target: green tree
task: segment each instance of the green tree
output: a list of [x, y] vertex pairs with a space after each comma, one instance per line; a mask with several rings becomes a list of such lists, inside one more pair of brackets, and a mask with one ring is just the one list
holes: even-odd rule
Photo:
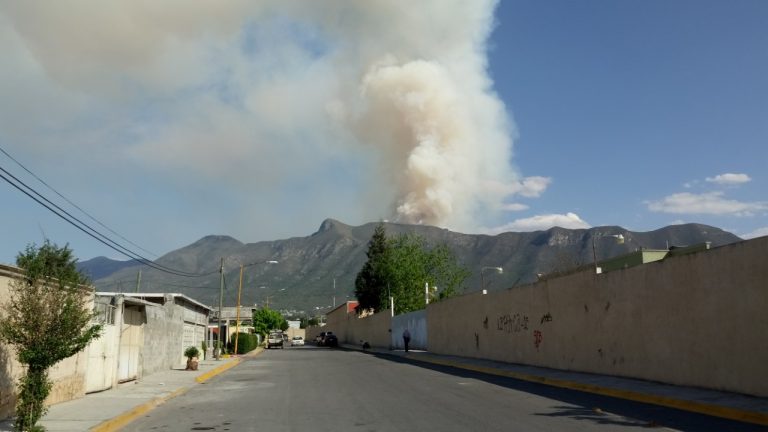
[[357, 276], [355, 293], [360, 304], [359, 311], [370, 309], [379, 311], [389, 306], [388, 296], [393, 296], [396, 313], [404, 313], [425, 308], [425, 284], [439, 289], [429, 292], [431, 301], [454, 296], [470, 274], [467, 269], [459, 265], [453, 252], [444, 244], [430, 247], [422, 236], [405, 234], [388, 239], [382, 223], [376, 229], [369, 243], [368, 259]]
[[287, 320], [277, 311], [266, 307], [254, 311], [253, 316], [253, 320], [254, 332], [263, 336], [267, 334], [270, 331], [276, 329], [286, 330], [288, 326]]
[[384, 268], [385, 255], [387, 254], [388, 244], [384, 224], [381, 223], [376, 226], [372, 237], [368, 244], [368, 249], [366, 253], [368, 259], [356, 277], [355, 282], [355, 294], [359, 303], [358, 312], [370, 309], [377, 310], [382, 309], [382, 305], [386, 305], [387, 287], [387, 279]]
[[0, 340], [14, 346], [18, 361], [25, 366], [26, 373], [19, 381], [19, 395], [16, 408], [15, 431], [37, 430], [36, 424], [46, 410], [44, 402], [52, 387], [48, 374], [49, 369], [57, 363], [81, 351], [94, 339], [100, 336], [101, 325], [93, 323], [94, 313], [89, 307], [91, 289], [86, 287], [90, 281], [76, 269], [76, 259], [68, 246], [61, 248], [46, 240], [42, 246], [30, 245], [16, 258], [17, 266], [24, 270], [24, 275], [10, 283], [10, 300], [0, 308]]
[[429, 284], [430, 290], [429, 294], [430, 301], [438, 301], [455, 295], [471, 273], [465, 268], [458, 264], [455, 255], [445, 244], [429, 247], [423, 237], [410, 234], [403, 234], [390, 240], [382, 266], [390, 288], [390, 292], [394, 299], [395, 312], [399, 314], [422, 309], [426, 307], [426, 299], [425, 284]]

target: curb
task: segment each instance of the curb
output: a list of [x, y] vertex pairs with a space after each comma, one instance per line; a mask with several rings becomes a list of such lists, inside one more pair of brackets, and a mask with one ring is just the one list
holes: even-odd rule
[[[89, 430], [93, 432], [108, 432], [117, 431], [145, 413], [166, 402], [187, 392], [189, 387], [182, 387], [173, 392], [163, 396], [158, 397], [138, 406], [115, 417], [98, 424]], [[195, 381], [201, 384], [210, 379], [238, 365], [242, 360], [242, 356], [230, 361], [196, 377]], [[243, 356], [255, 356], [264, 351], [258, 349]]]
[[242, 361], [241, 358], [236, 358], [230, 361], [198, 376], [194, 379], [198, 383], [203, 383], [213, 377], [221, 373], [238, 365]]
[[92, 428], [90, 430], [94, 432], [107, 432], [116, 431], [125, 426], [140, 416], [171, 399], [181, 395], [186, 392], [189, 388], [183, 387], [167, 395], [159, 397], [138, 406], [109, 420], [107, 420]]
[[525, 381], [612, 397], [671, 408], [748, 423], [768, 426], [768, 414], [715, 405], [660, 396], [626, 390], [603, 387], [597, 385], [544, 377], [480, 366], [464, 364], [447, 360], [420, 358], [410, 355], [404, 355], [407, 359], [419, 362], [441, 365], [488, 374], [507, 377]]

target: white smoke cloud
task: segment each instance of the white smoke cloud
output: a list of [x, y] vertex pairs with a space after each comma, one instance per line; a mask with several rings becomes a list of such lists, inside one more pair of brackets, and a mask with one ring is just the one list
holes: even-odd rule
[[581, 229], [590, 228], [591, 226], [575, 213], [569, 212], [565, 214], [550, 214], [538, 215], [527, 218], [521, 218], [501, 226], [484, 230], [488, 234], [498, 234], [504, 232], [527, 232], [541, 230], [546, 230], [553, 227], [558, 227], [570, 229]]
[[768, 236], [768, 227], [760, 227], [748, 233], [743, 234], [739, 237], [741, 237], [745, 239], [750, 239], [764, 236]]
[[523, 211], [529, 209], [529, 206], [525, 204], [519, 203], [508, 203], [510, 204], [505, 204], [501, 206], [501, 209], [507, 211], [514, 212], [519, 211]]
[[[361, 199], [356, 212], [364, 221], [387, 217], [404, 222], [432, 224], [463, 230], [476, 229], [479, 216], [502, 208], [506, 198], [516, 195], [538, 197], [552, 180], [543, 176], [520, 179], [511, 167], [513, 125], [488, 76], [486, 46], [497, 1], [430, 0], [411, 2], [406, 0], [258, 2], [115, 1], [107, 3], [75, 0], [66, 2], [6, 2], [0, 5], [0, 48], [15, 56], [1, 76], [8, 82], [25, 82], [26, 90], [38, 89], [24, 112], [31, 128], [41, 120], [59, 119], [48, 136], [34, 137], [42, 155], [56, 146], [69, 152], [88, 151], [90, 157], [150, 175], [164, 177], [179, 187], [220, 182], [223, 189], [250, 191], [288, 185], [312, 196], [313, 212], [305, 216], [316, 222], [317, 215], [336, 215], [338, 200], [321, 200], [322, 195], [338, 195], [333, 188], [346, 188]], [[0, 97], [19, 96], [11, 86], [0, 86]], [[340, 181], [338, 171], [356, 174], [355, 181]], [[17, 130], [29, 141], [30, 130]]]
[[751, 181], [751, 178], [747, 174], [739, 173], [724, 173], [726, 174], [721, 174], [714, 177], [708, 177], [705, 179], [707, 182], [714, 183], [722, 185], [735, 185], [747, 183]]
[[719, 191], [698, 194], [690, 193], [678, 193], [667, 196], [660, 200], [647, 202], [647, 206], [650, 211], [677, 214], [703, 214], [720, 215], [753, 216], [756, 212], [768, 210], [768, 202], [744, 202], [725, 198], [724, 193]]

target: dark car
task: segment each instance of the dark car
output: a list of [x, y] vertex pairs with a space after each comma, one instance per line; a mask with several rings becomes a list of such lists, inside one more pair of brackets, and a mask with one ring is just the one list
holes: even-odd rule
[[327, 332], [323, 340], [322, 345], [324, 346], [333, 347], [337, 347], [338, 345], [338, 340], [336, 335], [330, 332]]

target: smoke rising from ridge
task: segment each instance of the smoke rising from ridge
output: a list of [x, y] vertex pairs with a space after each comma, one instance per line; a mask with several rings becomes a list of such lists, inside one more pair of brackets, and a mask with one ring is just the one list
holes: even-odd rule
[[291, 185], [317, 196], [308, 203], [330, 215], [335, 202], [321, 199], [348, 185], [334, 176], [339, 166], [359, 176], [359, 217], [366, 220], [383, 218], [469, 230], [482, 226], [479, 216], [497, 210], [513, 195], [538, 196], [550, 181], [525, 182], [511, 169], [513, 124], [494, 90], [487, 69], [486, 46], [497, 1], [424, 0], [420, 2], [381, 0], [360, 1], [285, 1], [207, 3], [134, 1], [98, 2], [19, 2], [0, 5], [0, 23], [9, 23], [14, 32], [0, 37], [0, 48], [11, 48], [34, 60], [0, 76], [17, 80], [20, 88], [0, 90], [5, 97], [33, 88], [58, 102], [42, 110], [36, 106], [18, 115], [39, 116], [75, 111], [66, 120], [75, 123], [101, 117], [102, 112], [116, 113], [106, 121], [93, 125], [90, 141], [74, 135], [40, 140], [34, 145], [51, 146], [60, 139], [68, 146], [86, 146], [96, 156], [116, 158], [160, 175], [176, 176], [179, 188], [194, 182], [223, 181], [234, 189], [267, 191], [265, 184]]

